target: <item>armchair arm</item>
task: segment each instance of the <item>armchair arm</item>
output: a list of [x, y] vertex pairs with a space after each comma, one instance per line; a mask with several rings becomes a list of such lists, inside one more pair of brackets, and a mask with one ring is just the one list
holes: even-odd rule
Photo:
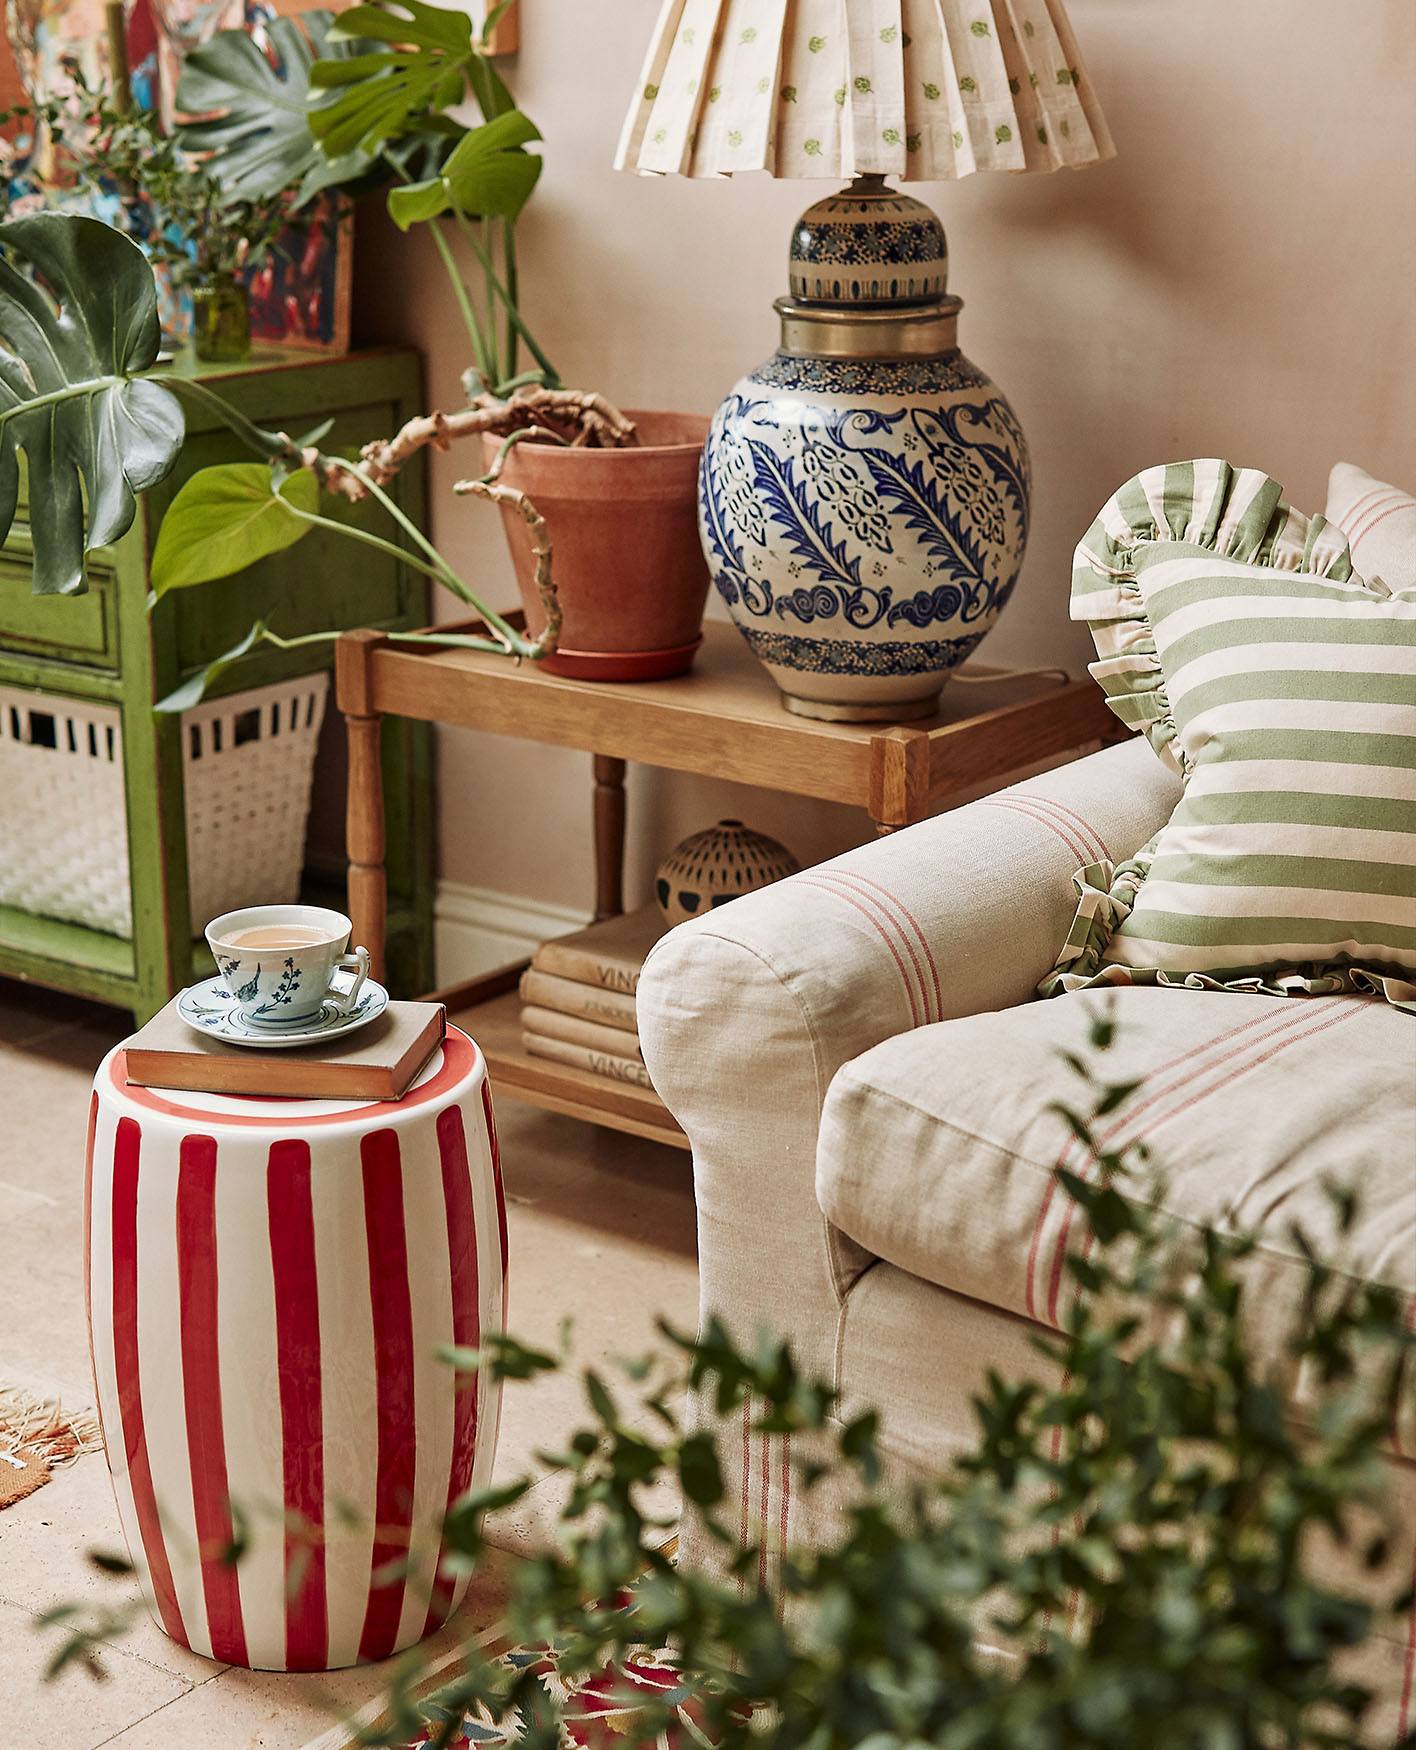
[[1153, 836], [1173, 808], [1179, 784], [1142, 741], [1132, 740], [857, 849], [673, 930], [650, 955], [637, 992], [641, 1045], [654, 1084], [689, 1136], [694, 1152], [703, 1308], [726, 1314], [747, 1335], [762, 1321], [791, 1332], [803, 1363], [830, 1371], [839, 1300], [870, 1256], [827, 1224], [813, 1192], [821, 1103], [840, 1064], [912, 1027], [1025, 1002], [1053, 963], [1076, 909], [1072, 873], [1103, 856], [1120, 862]]

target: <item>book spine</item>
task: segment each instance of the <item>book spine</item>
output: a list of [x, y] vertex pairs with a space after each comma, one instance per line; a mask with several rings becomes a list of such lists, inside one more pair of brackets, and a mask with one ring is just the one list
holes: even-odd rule
[[641, 968], [637, 965], [604, 959], [591, 951], [564, 944], [553, 938], [537, 949], [533, 959], [533, 969], [610, 992], [631, 996], [636, 992]]
[[582, 1019], [629, 1033], [637, 1033], [635, 1002], [632, 995], [577, 982], [532, 968], [523, 975], [520, 988], [523, 1003]]
[[538, 1036], [558, 1039], [628, 1060], [642, 1062], [642, 1056], [636, 1035], [536, 1006], [523, 1005], [521, 1018], [524, 1030]]
[[524, 1047], [530, 1055], [542, 1057], [591, 1072], [604, 1078], [626, 1083], [654, 1092], [646, 1068], [640, 1063], [558, 1039], [550, 1038], [524, 1031], [522, 1037]]
[[258, 1059], [249, 1072], [216, 1056], [187, 1057], [172, 1053], [129, 1051], [125, 1059], [126, 1080], [136, 1085], [196, 1093], [207, 1092], [239, 1097], [278, 1098], [396, 1100], [402, 1095], [390, 1071], [368, 1066], [300, 1065], [271, 1069], [268, 1059]]

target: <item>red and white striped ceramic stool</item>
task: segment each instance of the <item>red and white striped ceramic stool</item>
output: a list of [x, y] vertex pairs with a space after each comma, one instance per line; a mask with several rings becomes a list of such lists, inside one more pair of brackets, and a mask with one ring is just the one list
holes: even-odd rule
[[[263, 1669], [323, 1670], [386, 1657], [434, 1631], [458, 1604], [468, 1580], [441, 1576], [440, 1521], [450, 1499], [490, 1481], [501, 1391], [480, 1375], [458, 1375], [435, 1354], [442, 1343], [474, 1344], [505, 1321], [506, 1221], [491, 1099], [481, 1052], [451, 1027], [442, 1050], [400, 1102], [270, 1100], [165, 1092], [126, 1084], [122, 1046], [100, 1065], [90, 1111], [86, 1180], [90, 1343], [108, 1458], [125, 1537], [154, 1617], [174, 1640], [220, 1661]], [[238, 1528], [250, 1545], [235, 1565], [225, 1558]]]

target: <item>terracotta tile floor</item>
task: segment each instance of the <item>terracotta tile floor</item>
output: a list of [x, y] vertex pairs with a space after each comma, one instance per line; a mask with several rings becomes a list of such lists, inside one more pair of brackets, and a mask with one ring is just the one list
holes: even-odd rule
[[[59, 1601], [98, 1596], [117, 1603], [124, 1589], [89, 1566], [86, 1549], [122, 1547], [104, 1461], [92, 1455], [0, 1515], [0, 1655], [3, 1750], [94, 1750], [101, 1745], [133, 1750], [294, 1750], [327, 1732], [334, 1713], [354, 1711], [381, 1688], [379, 1667], [339, 1673], [325, 1680], [250, 1672], [213, 1664], [173, 1644], [145, 1618], [105, 1656], [105, 1682], [76, 1671], [53, 1685], [42, 1681], [53, 1640], [36, 1628], [37, 1615]], [[677, 1152], [504, 1101], [498, 1107], [509, 1203], [512, 1330], [529, 1341], [555, 1346], [563, 1318], [573, 1319], [576, 1359], [597, 1363], [649, 1347], [656, 1314], [690, 1326], [696, 1305], [693, 1205], [687, 1157]], [[91, 1403], [83, 1309], [81, 1170], [90, 1077], [105, 1050], [130, 1029], [126, 1014], [0, 979], [0, 1381], [60, 1392], [73, 1407]], [[556, 1378], [507, 1390], [497, 1465], [499, 1478], [520, 1473], [535, 1449], [555, 1445], [579, 1418], [577, 1384]], [[549, 1481], [494, 1529], [499, 1553], [439, 1643], [489, 1627], [517, 1556], [546, 1538], [556, 1503]]]

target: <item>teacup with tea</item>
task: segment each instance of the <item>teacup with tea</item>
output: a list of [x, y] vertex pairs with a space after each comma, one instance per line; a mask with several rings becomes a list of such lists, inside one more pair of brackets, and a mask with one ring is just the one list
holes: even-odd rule
[[[253, 1025], [281, 1028], [318, 1019], [327, 1008], [344, 1017], [353, 1013], [370, 966], [369, 952], [362, 947], [346, 952], [353, 927], [349, 918], [335, 910], [297, 904], [250, 906], [223, 914], [211, 922], [205, 931], [222, 983], [243, 1019]], [[348, 990], [333, 985], [336, 973], [351, 970], [355, 976]]]

